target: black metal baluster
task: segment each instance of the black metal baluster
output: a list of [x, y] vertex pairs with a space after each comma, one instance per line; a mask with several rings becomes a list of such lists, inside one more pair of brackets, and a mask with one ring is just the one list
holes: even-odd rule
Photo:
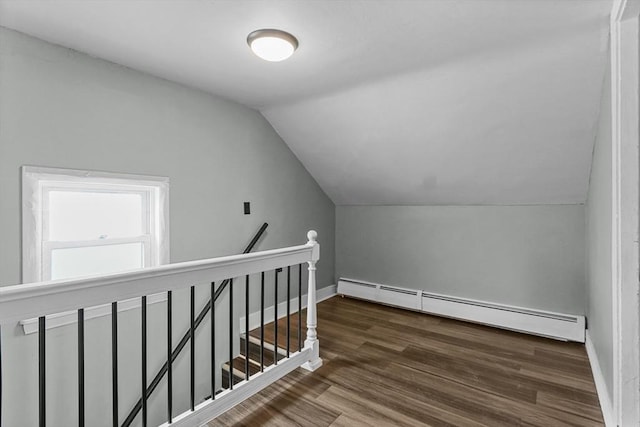
[[80, 309], [77, 311], [78, 323], [78, 412], [79, 410], [78, 416], [79, 418], [78, 423], [79, 427], [84, 427], [85, 423], [84, 386], [84, 309]]
[[302, 326], [301, 314], [302, 310], [302, 270], [303, 264], [299, 264], [298, 291], [298, 329], [297, 333], [298, 341], [298, 351], [302, 351], [302, 332], [301, 334]]
[[278, 268], [275, 271], [275, 290], [274, 313], [274, 365], [277, 365], [278, 359]]
[[261, 310], [260, 314], [261, 318], [260, 341], [260, 356], [261, 372], [265, 371], [264, 370], [264, 306], [265, 300], [264, 302], [265, 292], [265, 273], [261, 271]]
[[118, 353], [117, 322], [117, 302], [113, 302], [112, 305], [112, 367], [112, 423], [113, 427], [118, 427], [119, 423], [118, 416]]
[[215, 387], [216, 383], [215, 376], [216, 367], [215, 361], [216, 357], [215, 350], [216, 352], [215, 339], [215, 302], [214, 298], [215, 294], [215, 282], [211, 282], [211, 292], [210, 307], [211, 329], [211, 343], [210, 341], [211, 349], [211, 390], [212, 400], [215, 400], [215, 396], [216, 392]]
[[249, 275], [246, 275], [245, 278], [245, 379], [248, 381], [250, 377], [249, 366], [249, 314]]
[[[151, 396], [153, 392], [160, 385], [162, 380], [167, 372], [167, 363], [164, 363], [153, 378], [148, 387], [147, 397]], [[140, 397], [132, 408], [122, 423], [122, 427], [127, 427], [131, 425], [142, 408], [142, 400]], [[174, 349], [172, 360], [174, 363], [178, 356], [187, 345], [189, 341], [190, 333], [188, 329], [181, 337]], [[269, 224], [264, 223], [257, 232], [242, 253], [246, 254], [252, 251], [254, 247], [263, 235]], [[202, 324], [211, 308], [211, 303], [207, 302], [198, 315], [196, 319], [196, 330]], [[214, 302], [226, 289], [228, 279], [220, 283], [214, 295]]]
[[287, 341], [286, 346], [287, 359], [290, 355], [290, 328], [291, 330], [290, 314], [290, 266], [287, 266], [287, 305], [286, 303], [287, 309], [287, 320], [286, 337]]
[[148, 416], [147, 409], [147, 303], [146, 296], [142, 296], [141, 312], [142, 334], [142, 364], [141, 368], [142, 370], [141, 374], [142, 380], [141, 384], [142, 388], [142, 423], [143, 427], [147, 427], [147, 420]]
[[46, 354], [46, 340], [45, 334], [46, 326], [45, 317], [39, 317], [38, 338], [38, 346], [39, 378], [39, 427], [46, 427], [46, 366], [45, 360]]
[[229, 283], [229, 389], [232, 390], [233, 388], [233, 365], [234, 367], [233, 358], [233, 277]]
[[191, 411], [194, 411], [195, 407], [195, 286], [191, 286], [190, 293], [190, 399]]
[[168, 291], [167, 294], [167, 376], [167, 415], [168, 423], [172, 423], [172, 353], [172, 291]]

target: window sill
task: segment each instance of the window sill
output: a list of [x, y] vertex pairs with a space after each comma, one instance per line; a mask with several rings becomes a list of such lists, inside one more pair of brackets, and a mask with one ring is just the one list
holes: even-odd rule
[[[77, 311], [70, 311], [46, 316], [46, 330], [77, 323]], [[86, 308], [84, 314], [85, 320], [111, 315], [111, 304], [107, 304], [98, 306]], [[38, 318], [23, 320], [19, 322], [23, 329], [25, 335], [32, 334], [38, 332]], [[118, 312], [126, 311], [141, 307], [141, 299], [135, 298], [118, 302]], [[168, 300], [165, 292], [148, 296], [147, 299], [147, 304], [152, 304]]]

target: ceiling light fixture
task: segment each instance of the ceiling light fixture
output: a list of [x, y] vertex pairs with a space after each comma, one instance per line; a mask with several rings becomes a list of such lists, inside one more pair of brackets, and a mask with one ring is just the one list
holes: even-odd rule
[[292, 35], [284, 31], [273, 29], [260, 29], [249, 34], [247, 38], [247, 42], [252, 51], [259, 57], [267, 61], [274, 62], [278, 62], [286, 59], [290, 57], [298, 47], [298, 40]]

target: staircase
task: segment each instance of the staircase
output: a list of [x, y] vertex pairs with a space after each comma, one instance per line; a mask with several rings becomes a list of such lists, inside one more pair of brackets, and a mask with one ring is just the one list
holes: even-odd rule
[[[22, 405], [15, 404], [15, 393], [3, 393], [3, 386], [13, 391], [17, 379], [38, 402], [38, 425], [93, 425], [100, 422], [93, 411], [85, 411], [85, 308], [100, 306], [111, 308], [111, 329], [98, 337], [111, 347], [111, 363], [89, 364], [102, 375], [111, 375], [111, 385], [93, 390], [112, 412], [111, 423], [114, 427], [127, 426], [140, 414], [140, 425], [147, 427], [152, 416], [163, 427], [198, 427], [219, 416], [299, 367], [313, 371], [321, 366], [317, 333], [315, 266], [320, 254], [316, 231], [309, 231], [307, 244], [250, 253], [215, 258], [177, 263], [144, 269], [83, 278], [37, 283], [0, 286], [0, 332], [13, 331], [20, 320], [38, 318], [38, 339], [18, 345], [12, 340], [0, 340], [0, 426], [35, 424], [27, 421], [33, 412], [25, 412]], [[250, 329], [249, 294], [261, 296], [260, 327], [240, 336], [233, 333], [215, 336], [216, 327], [210, 328], [212, 335], [206, 338], [211, 349], [220, 348], [229, 349], [232, 360], [225, 364], [226, 381], [219, 390], [213, 375], [209, 385], [215, 392], [197, 405], [196, 387], [206, 381], [195, 362], [196, 330], [206, 317], [211, 324], [216, 320], [216, 298], [225, 291], [228, 305], [218, 311], [231, 332], [238, 317], [245, 316], [244, 330]], [[264, 303], [265, 275], [275, 279], [274, 298], [277, 302], [278, 272], [286, 271], [287, 301], [284, 318], [266, 325]], [[164, 323], [166, 354], [164, 364], [153, 379], [147, 377], [149, 344], [158, 346], [158, 336], [148, 334], [147, 324], [159, 320]], [[70, 363], [69, 368], [77, 368], [77, 393], [60, 393], [58, 379], [46, 365], [52, 354], [57, 364]], [[4, 361], [28, 358], [37, 354], [33, 364], [38, 373], [37, 382], [16, 377], [2, 378]], [[292, 312], [289, 291], [289, 273], [297, 271], [298, 294], [302, 293], [302, 267], [307, 266], [306, 304], [308, 316]], [[47, 321], [66, 311], [77, 311], [78, 326], [69, 337], [57, 332], [47, 336]], [[173, 329], [174, 310], [188, 310], [190, 314], [188, 329], [174, 348]], [[189, 382], [190, 408], [177, 410], [173, 405], [174, 381]], [[140, 322], [118, 322], [120, 303], [138, 298]], [[141, 397], [120, 425], [123, 413], [119, 390], [132, 387], [140, 390]], [[77, 402], [77, 414], [47, 410], [48, 391], [54, 391], [58, 400]], [[190, 345], [190, 376], [185, 378], [173, 368], [179, 354], [186, 344]], [[155, 309], [148, 313], [147, 295], [167, 295], [166, 311]], [[149, 397], [166, 377], [165, 396], [159, 396], [160, 405], [148, 405]], [[199, 315], [196, 311], [196, 285], [210, 295]], [[244, 311], [234, 311], [233, 296], [234, 281], [245, 301]], [[121, 368], [134, 362], [140, 365], [140, 380], [124, 375]], [[173, 292], [190, 291], [188, 308], [173, 300]], [[122, 331], [140, 326], [139, 342], [124, 339]], [[212, 358], [210, 373], [218, 372], [220, 359]], [[134, 346], [140, 349], [139, 360], [127, 350]], [[68, 346], [69, 338], [77, 338], [77, 345]], [[239, 344], [241, 350], [236, 358], [232, 350]], [[274, 305], [275, 316], [282, 315]], [[78, 357], [65, 357], [75, 352]], [[265, 223], [255, 239], [264, 231]], [[68, 420], [77, 416], [77, 423]]]
[[[302, 312], [300, 316], [293, 312], [289, 318], [285, 317], [278, 320], [277, 325], [273, 322], [264, 326], [264, 330], [257, 328], [250, 331], [248, 335], [244, 332], [240, 336], [240, 354], [230, 362], [222, 364], [222, 389], [217, 393], [229, 388], [230, 377], [229, 370], [232, 365], [233, 386], [262, 371], [273, 364], [277, 357], [278, 361], [282, 360], [302, 349], [304, 342], [304, 326], [298, 327], [306, 324], [306, 313]], [[276, 329], [278, 338], [276, 348]], [[289, 337], [289, 345], [287, 348], [287, 337]]]

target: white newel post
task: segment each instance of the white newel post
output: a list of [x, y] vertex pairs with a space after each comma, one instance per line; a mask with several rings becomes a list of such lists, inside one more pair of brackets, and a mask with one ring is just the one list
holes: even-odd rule
[[313, 248], [311, 259], [308, 263], [308, 285], [307, 320], [307, 336], [305, 342], [305, 348], [311, 348], [310, 358], [302, 367], [312, 372], [322, 366], [322, 360], [319, 355], [319, 341], [317, 337], [316, 286], [316, 263], [319, 258], [320, 248], [317, 242], [317, 232], [312, 230], [307, 233], [308, 240], [307, 245], [312, 246]]

